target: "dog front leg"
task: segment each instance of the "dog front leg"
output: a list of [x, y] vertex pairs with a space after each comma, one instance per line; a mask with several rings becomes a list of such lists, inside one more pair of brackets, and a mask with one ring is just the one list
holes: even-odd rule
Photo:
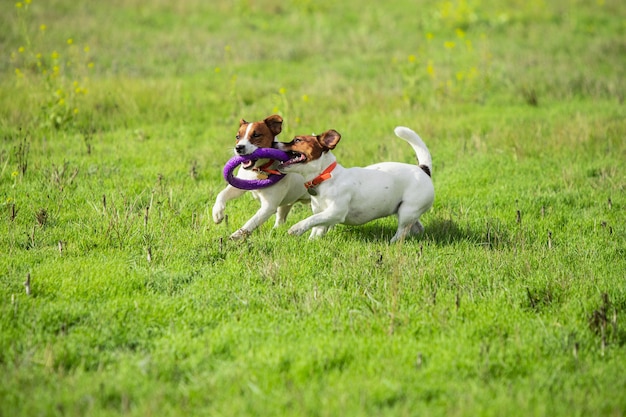
[[269, 219], [276, 212], [277, 208], [275, 205], [268, 204], [266, 201], [262, 201], [260, 209], [256, 212], [254, 216], [247, 221], [240, 229], [233, 233], [230, 237], [232, 239], [239, 239], [247, 237], [249, 235], [257, 228]]
[[218, 224], [222, 222], [224, 218], [224, 214], [226, 203], [229, 201], [237, 198], [244, 194], [246, 191], [237, 188], [229, 185], [221, 191], [216, 198], [214, 205], [212, 209], [212, 216], [215, 223]]
[[330, 211], [326, 210], [317, 214], [315, 214], [297, 223], [289, 229], [288, 233], [292, 235], [299, 236], [301, 235], [310, 229], [315, 228], [312, 232], [310, 236], [311, 239], [324, 235], [330, 226], [343, 222], [347, 213]]

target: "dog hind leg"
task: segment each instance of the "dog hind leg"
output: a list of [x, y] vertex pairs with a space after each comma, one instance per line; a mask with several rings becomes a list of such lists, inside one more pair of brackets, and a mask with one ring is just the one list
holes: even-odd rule
[[411, 229], [412, 225], [408, 224], [410, 225], [399, 226], [395, 234], [390, 241], [390, 243], [394, 243], [398, 241], [403, 239], [411, 234]]
[[312, 228], [309, 237], [310, 240], [315, 239], [321, 237], [325, 235], [329, 229], [329, 227], [325, 226], [317, 226]]
[[399, 240], [412, 235], [421, 233], [424, 229], [419, 220], [421, 214], [420, 212], [416, 213], [415, 206], [404, 201], [398, 208], [397, 215], [398, 213], [398, 228], [395, 235], [391, 240], [391, 244]]
[[412, 235], [416, 235], [421, 234], [424, 232], [424, 227], [418, 219], [412, 226], [410, 232]]
[[283, 224], [284, 224], [289, 213], [292, 207], [292, 205], [284, 205], [278, 207], [274, 227], [278, 227]]

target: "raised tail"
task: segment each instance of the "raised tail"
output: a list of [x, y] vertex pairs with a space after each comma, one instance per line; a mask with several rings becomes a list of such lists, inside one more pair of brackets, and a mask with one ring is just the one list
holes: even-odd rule
[[430, 176], [432, 172], [432, 157], [426, 145], [416, 132], [407, 127], [399, 126], [394, 129], [395, 134], [402, 139], [408, 142], [413, 148], [416, 154], [420, 168]]

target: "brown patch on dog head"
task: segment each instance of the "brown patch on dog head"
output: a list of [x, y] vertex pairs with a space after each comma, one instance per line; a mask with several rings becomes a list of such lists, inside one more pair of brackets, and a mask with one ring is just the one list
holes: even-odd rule
[[335, 148], [341, 137], [339, 133], [334, 130], [330, 130], [320, 135], [308, 135], [296, 136], [291, 142], [285, 143], [280, 143], [277, 148], [291, 154], [292, 158], [286, 165], [294, 163], [305, 163], [314, 160], [319, 159], [323, 153]]
[[272, 115], [262, 121], [250, 123], [243, 119], [240, 120], [240, 126], [236, 138], [236, 143], [246, 142], [259, 148], [271, 148], [276, 136], [281, 133], [283, 120], [281, 116], [277, 115]]

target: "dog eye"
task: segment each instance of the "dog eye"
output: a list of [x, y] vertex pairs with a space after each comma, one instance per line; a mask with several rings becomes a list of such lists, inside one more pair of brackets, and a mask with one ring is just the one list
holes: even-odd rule
[[239, 140], [240, 139], [240, 135], [236, 135], [236, 140]]
[[300, 141], [302, 140], [297, 138], [293, 140], [293, 143], [297, 143], [302, 142]]
[[253, 138], [257, 138], [261, 136], [262, 135], [256, 132], [253, 132], [252, 136]]

